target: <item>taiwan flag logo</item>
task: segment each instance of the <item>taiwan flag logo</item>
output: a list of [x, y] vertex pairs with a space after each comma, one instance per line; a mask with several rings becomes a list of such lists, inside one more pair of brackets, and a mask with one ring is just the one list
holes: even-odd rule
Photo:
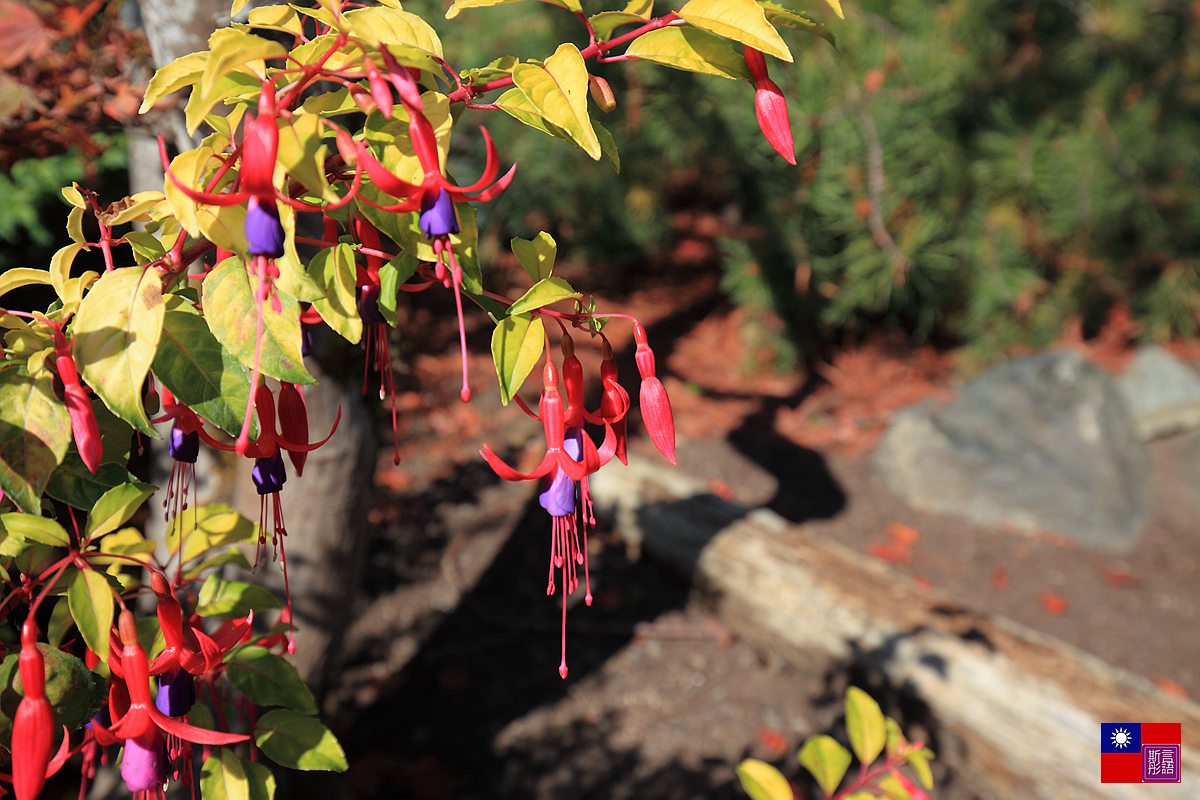
[[1101, 723], [1101, 783], [1179, 783], [1181, 779], [1181, 723]]

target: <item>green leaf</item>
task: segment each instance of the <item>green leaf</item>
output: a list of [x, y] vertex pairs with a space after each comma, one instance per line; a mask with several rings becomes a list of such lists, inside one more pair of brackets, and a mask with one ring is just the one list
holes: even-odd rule
[[106, 272], [83, 298], [73, 326], [73, 355], [82, 368], [83, 378], [111, 411], [148, 436], [162, 438], [151, 425], [142, 406], [142, 387], [157, 348], [163, 322], [164, 310], [160, 278], [155, 270], [128, 267]]
[[419, 263], [416, 257], [406, 251], [402, 251], [397, 256], [386, 263], [379, 269], [380, 289], [380, 295], [377, 303], [379, 310], [385, 321], [389, 326], [394, 327], [398, 324], [397, 311], [397, 306], [399, 287], [404, 283], [415, 273]]
[[276, 780], [270, 769], [265, 765], [255, 762], [243, 761], [242, 765], [249, 783], [250, 793], [250, 800], [273, 800], [276, 790]]
[[907, 744], [906, 740], [897, 722], [890, 717], [885, 717], [885, 724], [886, 738], [885, 751], [889, 757], [895, 754], [899, 749]]
[[76, 453], [72, 451], [66, 455], [58, 469], [54, 471], [46, 485], [44, 490], [47, 495], [76, 509], [85, 510], [92, 508], [104, 493], [119, 485], [137, 479], [126, 468], [116, 463], [102, 463], [94, 474], [90, 472]]
[[[446, 11], [446, 19], [454, 19], [463, 9], [495, 6], [519, 1], [517, 0], [455, 0], [454, 4]], [[573, 11], [582, 11], [579, 0], [543, 0], [541, 1]]]
[[[45, 668], [45, 694], [53, 710], [55, 727], [59, 732], [65, 726], [71, 731], [78, 730], [99, 711], [107, 694], [105, 682], [100, 676], [86, 667], [82, 660], [40, 641], [37, 646], [43, 657]], [[19, 653], [11, 650], [0, 665], [0, 739], [6, 746], [0, 748], [0, 768], [7, 769], [9, 755], [7, 746], [11, 739], [12, 721], [24, 692], [18, 665]]]
[[825, 39], [836, 48], [836, 37], [827, 27], [806, 13], [779, 5], [768, 0], [757, 0], [764, 10], [768, 22], [772, 25], [778, 27], [786, 27], [807, 32]]
[[567, 132], [571, 140], [595, 160], [599, 159], [602, 152], [587, 110], [589, 80], [586, 65], [577, 48], [569, 43], [563, 43], [542, 67], [535, 64], [518, 64], [513, 71], [513, 80], [537, 112], [551, 124]]
[[196, 612], [202, 616], [230, 619], [246, 616], [251, 610], [259, 611], [281, 608], [281, 603], [269, 591], [260, 586], [237, 581], [226, 580], [214, 574], [208, 577], [200, 590], [197, 600]]
[[242, 761], [228, 748], [219, 748], [217, 757], [208, 757], [203, 764], [200, 778], [201, 794], [204, 800], [250, 800], [250, 787]]
[[209, 54], [205, 62], [199, 85], [200, 94], [207, 94], [211, 91], [216, 81], [248, 62], [263, 59], [287, 57], [288, 50], [280, 43], [230, 28], [219, 28], [208, 38]]
[[844, 19], [844, 15], [843, 11], [841, 7], [840, 0], [825, 0], [835, 12], [839, 18]]
[[130, 518], [144, 502], [156, 491], [158, 487], [137, 481], [122, 484], [107, 491], [97, 502], [89, 513], [85, 530], [85, 539], [92, 541], [116, 529]]
[[620, 11], [601, 12], [589, 17], [589, 22], [598, 41], [605, 41], [611, 38], [616, 28], [626, 24], [648, 22], [651, 16], [653, 7], [653, 0], [631, 0], [625, 8]]
[[67, 598], [71, 614], [87, 646], [103, 660], [107, 660], [109, 648], [109, 635], [112, 625], [114, 610], [113, 589], [103, 574], [92, 569], [81, 569], [72, 579], [67, 591]]
[[706, 31], [693, 28], [661, 28], [640, 36], [630, 44], [625, 54], [678, 69], [734, 79], [752, 79], [742, 56], [722, 39]]
[[[272, 5], [250, 9], [248, 19], [249, 27], [274, 30], [295, 35], [304, 35], [303, 25], [296, 11], [288, 6], [282, 5]], [[243, 4], [249, 0], [238, 0], [239, 3]]]
[[344, 753], [336, 738], [328, 728], [317, 720], [288, 709], [274, 709], [261, 717], [255, 727], [255, 740], [258, 746], [269, 758], [283, 766], [300, 770], [321, 770], [343, 772], [348, 768]]
[[594, 121], [592, 123], [603, 153], [614, 170], [615, 174], [620, 174], [620, 160], [615, 141], [609, 131], [599, 122]]
[[37, 542], [56, 547], [69, 547], [71, 543], [68, 533], [60, 524], [51, 519], [38, 516], [32, 513], [0, 513], [0, 530], [4, 531], [6, 536], [29, 542]]
[[738, 765], [736, 772], [743, 788], [752, 800], [792, 800], [794, 794], [789, 782], [774, 766], [756, 759], [745, 759]]
[[308, 271], [313, 280], [323, 290], [323, 297], [312, 302], [326, 324], [353, 345], [362, 340], [363, 324], [356, 302], [356, 270], [354, 250], [350, 244], [341, 243], [320, 251], [311, 260]]
[[493, 333], [491, 347], [499, 381], [502, 403], [506, 406], [519, 389], [540, 358], [545, 344], [544, 326], [541, 317], [535, 318], [527, 314], [506, 317], [498, 323]]
[[877, 788], [883, 791], [889, 800], [913, 800], [912, 796], [904, 787], [894, 775], [886, 774], [879, 778], [876, 784]]
[[299, 675], [297, 668], [285, 659], [258, 645], [240, 649], [227, 663], [227, 676], [235, 688], [248, 699], [260, 707], [283, 706], [306, 715], [316, 715], [318, 710], [314, 697]]
[[[255, 356], [258, 309], [246, 270], [240, 258], [234, 257], [224, 261], [212, 270], [203, 282], [204, 305], [209, 328], [218, 341], [247, 367], [252, 367]], [[298, 303], [276, 288], [275, 294], [280, 300], [281, 310], [276, 314], [268, 300], [262, 304], [263, 334], [260, 368], [263, 374], [293, 383], [310, 384], [315, 382], [303, 365]]]
[[198, 579], [210, 569], [232, 564], [248, 572], [252, 570], [252, 566], [237, 546], [231, 546], [228, 550], [193, 566], [183, 572], [183, 582], [190, 582]]
[[161, 98], [186, 86], [194, 84], [203, 74], [209, 54], [206, 50], [182, 56], [158, 69], [148, 84], [143, 101], [138, 113], [143, 115]]
[[189, 134], [194, 134], [201, 121], [206, 122], [217, 131], [227, 130], [237, 125], [233, 113], [226, 116], [210, 113], [217, 102], [224, 101], [228, 105], [232, 99], [241, 99], [251, 103], [255, 101], [261, 92], [261, 80], [256, 76], [265, 71], [264, 61], [260, 60], [253, 60], [244, 65], [244, 70], [234, 71], [219, 77], [208, 90], [202, 91], [198, 88], [193, 90], [184, 109], [185, 117], [185, 127]]
[[861, 763], [870, 765], [882, 751], [886, 742], [886, 730], [884, 716], [877, 702], [864, 691], [851, 685], [846, 691], [845, 706], [847, 733], [852, 748]]
[[791, 53], [775, 28], [768, 22], [763, 9], [753, 0], [690, 0], [678, 12], [688, 23], [696, 27], [739, 42], [750, 47], [788, 62], [793, 62]]
[[556, 277], [541, 279], [509, 308], [509, 315], [521, 314], [550, 305], [557, 302], [571, 298], [582, 298], [581, 294], [575, 291], [565, 279]]
[[254, 540], [258, 534], [258, 526], [240, 513], [223, 504], [216, 503], [195, 508], [189, 513], [175, 516], [166, 533], [166, 544], [172, 557], [179, 553], [182, 541], [182, 562], [186, 563], [215, 547]]
[[840, 784], [852, 760], [850, 753], [844, 747], [831, 737], [826, 735], [820, 735], [806, 740], [799, 752], [799, 761], [813, 776], [827, 795], [832, 795]]
[[0, 371], [0, 487], [21, 511], [35, 515], [40, 514], [42, 493], [51, 475], [66, 453], [71, 437], [70, 419], [66, 407], [54, 396], [49, 376], [37, 380], [20, 374], [15, 370]]
[[929, 748], [923, 748], [919, 750], [912, 750], [905, 754], [906, 759], [916, 775], [918, 779], [925, 788], [929, 789], [933, 789], [933, 777], [928, 761], [934, 758], [934, 754]]
[[[250, 389], [249, 377], [241, 363], [212, 333], [207, 322], [190, 303], [173, 295], [168, 301], [164, 317], [162, 334], [152, 365], [155, 376], [177, 399], [210, 423], [235, 436], [239, 434]], [[252, 419], [250, 435], [253, 440], [257, 435], [257, 419]]]
[[522, 266], [535, 282], [551, 276], [556, 257], [557, 249], [556, 242], [550, 234], [542, 231], [532, 240], [513, 238], [510, 243], [513, 252]]

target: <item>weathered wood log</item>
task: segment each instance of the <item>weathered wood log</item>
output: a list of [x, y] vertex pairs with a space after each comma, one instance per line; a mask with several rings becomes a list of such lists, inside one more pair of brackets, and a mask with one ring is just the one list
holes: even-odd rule
[[[1195, 798], [1200, 771], [1200, 705], [1165, 695], [1146, 680], [1108, 664], [1072, 646], [1001, 617], [960, 608], [944, 596], [917, 587], [906, 575], [833, 542], [817, 540], [771, 511], [734, 506], [704, 492], [703, 486], [631, 455], [628, 469], [606, 469], [591, 480], [596, 505], [608, 511], [627, 540], [689, 575], [725, 623], [744, 637], [810, 669], [815, 661], [867, 668], [927, 706], [951, 766], [984, 797], [1068, 800]], [[1177, 722], [1182, 722], [1182, 784], [1100, 784], [1100, 722]]]

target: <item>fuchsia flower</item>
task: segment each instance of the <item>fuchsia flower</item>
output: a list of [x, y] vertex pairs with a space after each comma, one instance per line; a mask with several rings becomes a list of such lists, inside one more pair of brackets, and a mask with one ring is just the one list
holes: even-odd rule
[[780, 89], [769, 77], [764, 55], [760, 51], [748, 46], [744, 46], [744, 59], [753, 77], [755, 85], [755, 109], [760, 128], [773, 148], [791, 164], [796, 165], [793, 140], [786, 100]]
[[424, 112], [416, 85], [408, 71], [395, 64], [395, 69], [389, 67], [389, 78], [396, 87], [408, 117], [409, 137], [424, 174], [421, 184], [410, 184], [387, 170], [371, 153], [364, 142], [357, 142], [357, 160], [377, 187], [387, 194], [403, 200], [393, 205], [381, 206], [362, 199], [377, 208], [392, 212], [419, 212], [418, 228], [432, 241], [436, 258], [435, 277], [454, 291], [459, 326], [463, 376], [461, 396], [465, 402], [470, 398], [461, 294], [462, 273], [449, 239], [450, 235], [460, 232], [454, 203], [470, 200], [486, 202], [504, 190], [512, 180], [516, 166], [493, 183], [498, 171], [498, 159], [495, 147], [486, 129], [482, 128], [487, 155], [484, 173], [476, 183], [466, 187], [457, 186], [444, 177], [435, 132]]

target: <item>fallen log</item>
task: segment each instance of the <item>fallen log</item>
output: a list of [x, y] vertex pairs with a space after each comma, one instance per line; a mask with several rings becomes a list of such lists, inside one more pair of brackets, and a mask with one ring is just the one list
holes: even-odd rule
[[[609, 514], [627, 542], [686, 573], [723, 621], [743, 637], [807, 668], [820, 661], [870, 670], [889, 685], [919, 700], [928, 710], [942, 746], [941, 756], [982, 796], [1050, 800], [1156, 800], [1194, 798], [1200, 774], [1200, 704], [1168, 696], [1146, 680], [1108, 664], [1082, 650], [1003, 618], [962, 608], [946, 597], [924, 589], [887, 565], [832, 542], [819, 540], [769, 510], [738, 507], [704, 492], [703, 485], [631, 455], [628, 468], [603, 470], [590, 481], [595, 504]], [[1100, 784], [1100, 722], [1182, 722], [1182, 784]]]

